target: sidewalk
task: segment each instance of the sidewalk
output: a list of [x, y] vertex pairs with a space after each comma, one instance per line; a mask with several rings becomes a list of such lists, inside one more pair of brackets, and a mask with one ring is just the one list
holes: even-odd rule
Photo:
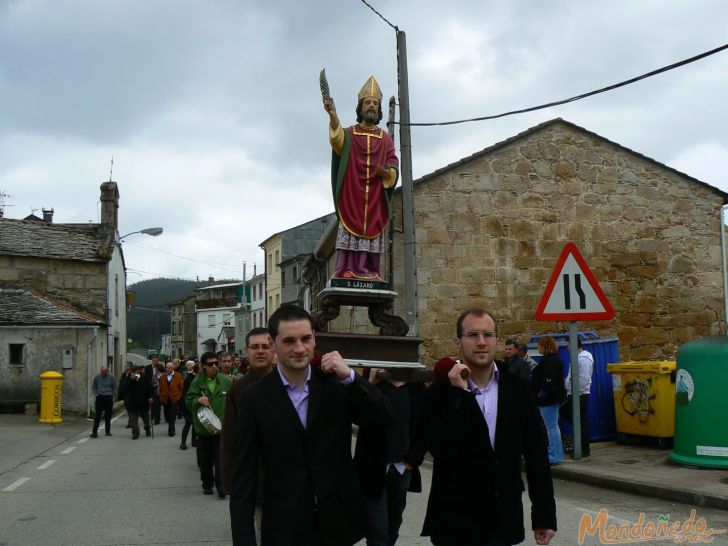
[[667, 500], [702, 506], [728, 510], [728, 470], [716, 470], [678, 466], [667, 460], [671, 451], [637, 443], [621, 444], [614, 442], [601, 442], [591, 444], [591, 456], [575, 461], [567, 457], [563, 463], [552, 467], [553, 478], [579, 482], [601, 487]]

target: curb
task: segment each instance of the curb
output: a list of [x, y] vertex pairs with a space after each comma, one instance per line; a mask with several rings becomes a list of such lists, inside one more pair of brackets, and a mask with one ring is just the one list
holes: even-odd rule
[[615, 478], [576, 471], [558, 466], [551, 469], [553, 477], [623, 492], [631, 493], [643, 496], [684, 503], [702, 507], [707, 507], [728, 510], [728, 498], [693, 491], [676, 489], [638, 481]]

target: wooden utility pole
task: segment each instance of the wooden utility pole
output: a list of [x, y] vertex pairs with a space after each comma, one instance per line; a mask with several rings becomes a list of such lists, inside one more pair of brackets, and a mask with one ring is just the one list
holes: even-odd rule
[[410, 327], [410, 335], [418, 336], [416, 246], [414, 216], [411, 146], [408, 77], [406, 46], [406, 34], [397, 28], [398, 87], [400, 110], [400, 135], [401, 157], [400, 173], [402, 181], [402, 204], [404, 251], [405, 291], [406, 320]]

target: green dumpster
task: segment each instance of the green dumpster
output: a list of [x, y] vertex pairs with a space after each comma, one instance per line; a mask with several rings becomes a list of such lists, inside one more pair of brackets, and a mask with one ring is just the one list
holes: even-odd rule
[[726, 384], [728, 384], [728, 336], [712, 336], [689, 342], [681, 346], [677, 354], [677, 371], [675, 381], [675, 429], [674, 448], [669, 458], [675, 463], [708, 468], [728, 468], [728, 404], [726, 404]]

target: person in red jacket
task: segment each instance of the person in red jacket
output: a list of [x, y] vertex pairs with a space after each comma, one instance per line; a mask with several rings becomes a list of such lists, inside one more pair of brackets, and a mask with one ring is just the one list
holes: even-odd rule
[[167, 362], [165, 371], [159, 379], [159, 399], [164, 409], [165, 419], [168, 425], [168, 434], [171, 438], [176, 435], [175, 424], [177, 413], [177, 409], [183, 393], [183, 379], [180, 373], [175, 371], [173, 362]]

